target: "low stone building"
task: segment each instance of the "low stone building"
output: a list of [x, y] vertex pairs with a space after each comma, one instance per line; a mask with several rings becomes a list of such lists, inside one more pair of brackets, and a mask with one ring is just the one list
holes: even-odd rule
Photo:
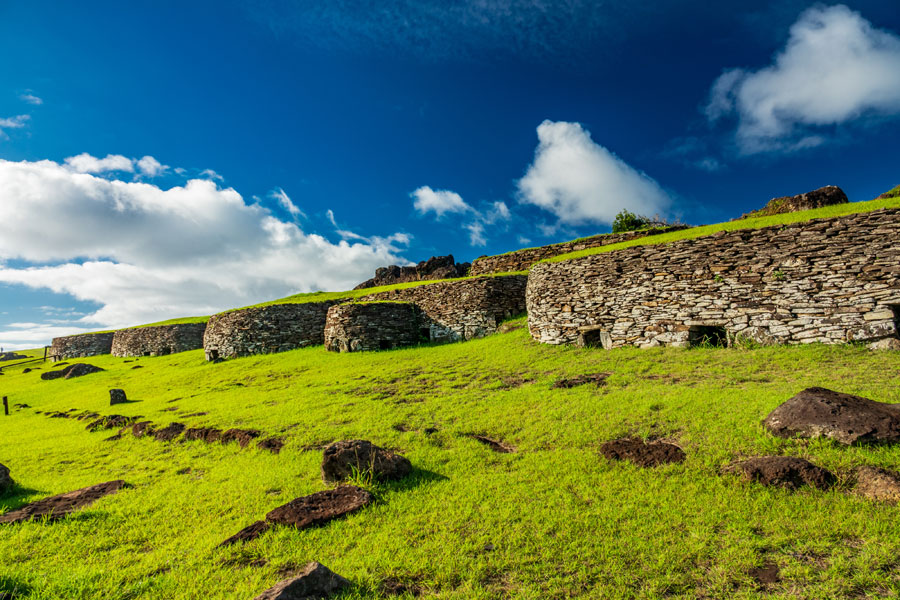
[[618, 243], [654, 235], [685, 229], [687, 225], [673, 225], [664, 227], [654, 227], [643, 230], [618, 233], [602, 234], [562, 243], [524, 249], [500, 255], [480, 257], [474, 260], [469, 271], [470, 276], [477, 276], [491, 274], [517, 272], [528, 270], [533, 264], [543, 260], [571, 252]]
[[531, 268], [527, 291], [528, 327], [533, 338], [546, 344], [579, 343], [606, 347], [708, 344], [726, 345], [741, 337], [762, 344], [779, 344], [864, 342], [875, 347], [897, 347], [900, 324], [900, 209], [889, 209], [788, 225], [735, 231], [660, 245], [639, 246], [558, 262], [538, 263]]
[[236, 310], [213, 315], [208, 322], [203, 339], [203, 346], [207, 360], [280, 352], [324, 343], [325, 322], [328, 309], [340, 301], [324, 301], [295, 304], [282, 304]]
[[53, 338], [49, 355], [53, 361], [76, 358], [81, 358], [106, 354], [110, 354], [113, 340], [114, 332], [104, 332], [102, 333], [93, 333]]
[[328, 310], [325, 328], [325, 348], [331, 351], [344, 352], [375, 350], [384, 350], [430, 341], [430, 326], [420, 309], [414, 304], [407, 302], [381, 302], [359, 303], [355, 302], [346, 304], [333, 306]]
[[112, 356], [123, 357], [152, 356], [164, 355], [203, 348], [203, 339], [206, 328], [206, 323], [187, 323], [180, 324], [134, 328], [119, 330], [114, 333], [111, 349]]

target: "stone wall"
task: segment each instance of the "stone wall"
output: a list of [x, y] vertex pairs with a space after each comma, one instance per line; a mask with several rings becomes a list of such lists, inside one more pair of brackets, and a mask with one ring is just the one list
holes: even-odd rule
[[351, 303], [333, 306], [328, 311], [324, 334], [326, 350], [344, 352], [376, 350], [385, 350], [397, 347], [414, 345], [429, 339], [429, 324], [424, 320], [420, 309], [415, 304], [404, 302], [377, 302], [373, 303]]
[[469, 271], [470, 275], [475, 276], [496, 273], [518, 272], [527, 270], [535, 263], [545, 259], [575, 251], [627, 241], [652, 235], [656, 235], [687, 228], [683, 225], [666, 227], [646, 229], [648, 230], [598, 235], [573, 241], [534, 248], [525, 249], [501, 255], [481, 257], [474, 260]]
[[300, 304], [284, 304], [242, 309], [215, 315], [210, 318], [204, 335], [203, 346], [207, 360], [280, 352], [312, 345], [324, 344], [324, 331], [327, 312], [337, 301], [325, 301]]
[[181, 324], [124, 329], [116, 331], [112, 339], [111, 353], [118, 357], [153, 356], [164, 355], [202, 348], [206, 323]]
[[110, 355], [114, 332], [86, 334], [53, 338], [49, 352], [49, 356], [55, 361], [67, 359], [88, 357], [106, 354]]
[[465, 340], [484, 336], [495, 332], [500, 321], [525, 312], [525, 289], [528, 276], [523, 275], [484, 277], [461, 280], [440, 282], [374, 294], [360, 298], [360, 302], [382, 300], [412, 302], [420, 308], [428, 321], [429, 340], [439, 342]]
[[572, 343], [598, 344], [608, 348], [630, 345], [645, 347], [663, 345], [684, 346], [701, 339], [731, 343], [742, 337], [761, 343], [823, 343], [866, 342], [879, 347], [897, 346], [900, 311], [900, 210], [892, 209], [796, 224], [730, 232], [662, 245], [641, 246], [555, 263], [540, 263], [531, 268], [527, 291], [528, 323], [532, 337], [547, 344]]

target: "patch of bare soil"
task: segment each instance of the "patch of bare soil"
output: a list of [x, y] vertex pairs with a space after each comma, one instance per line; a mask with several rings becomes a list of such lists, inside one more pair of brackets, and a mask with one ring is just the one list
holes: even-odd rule
[[496, 453], [516, 453], [516, 448], [508, 443], [478, 434], [468, 434], [469, 437], [487, 446]]
[[551, 387], [554, 389], [568, 389], [588, 384], [593, 384], [598, 387], [605, 384], [606, 379], [612, 374], [610, 373], [596, 373], [594, 374], [590, 374], [580, 375], [573, 378], [557, 380]]
[[648, 443], [640, 439], [628, 438], [624, 438], [606, 442], [601, 446], [600, 453], [609, 460], [626, 460], [642, 467], [653, 467], [663, 464], [684, 462], [686, 456], [683, 450], [674, 444], [663, 442], [652, 442]]

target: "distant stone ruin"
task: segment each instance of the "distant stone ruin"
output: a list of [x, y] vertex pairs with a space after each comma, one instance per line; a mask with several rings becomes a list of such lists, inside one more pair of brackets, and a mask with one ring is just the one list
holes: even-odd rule
[[826, 186], [815, 190], [794, 196], [774, 198], [768, 202], [766, 206], [761, 209], [742, 215], [741, 219], [774, 215], [809, 210], [837, 204], [844, 204], [849, 202], [848, 198], [841, 188], [834, 186]]
[[53, 338], [49, 354], [53, 361], [77, 358], [82, 358], [107, 354], [111, 353], [114, 332], [83, 334]]
[[645, 245], [558, 262], [536, 264], [530, 271], [527, 293], [528, 327], [533, 338], [543, 343], [596, 345], [604, 348], [708, 345], [728, 346], [742, 339], [755, 344], [865, 343], [875, 347], [900, 347], [900, 244], [900, 209], [889, 209], [793, 224], [728, 232], [661, 245]]
[[623, 242], [631, 240], [688, 228], [686, 225], [673, 225], [664, 227], [654, 227], [643, 230], [611, 234], [602, 234], [562, 243], [520, 250], [500, 255], [480, 257], [473, 261], [469, 273], [473, 276], [501, 273], [519, 272], [527, 270], [536, 262], [571, 252]]
[[354, 290], [411, 282], [465, 277], [468, 273], [471, 263], [456, 263], [452, 255], [432, 257], [426, 261], [419, 262], [416, 266], [402, 266], [393, 265], [376, 269], [375, 277], [356, 286]]
[[160, 356], [202, 348], [206, 323], [188, 323], [171, 325], [133, 328], [115, 331], [111, 347], [112, 356], [119, 357]]
[[328, 350], [340, 352], [349, 352], [373, 350], [384, 350], [411, 345], [430, 340], [430, 330], [428, 322], [416, 305], [408, 302], [376, 302], [374, 303], [350, 303], [331, 307], [328, 312], [325, 327], [325, 345]]

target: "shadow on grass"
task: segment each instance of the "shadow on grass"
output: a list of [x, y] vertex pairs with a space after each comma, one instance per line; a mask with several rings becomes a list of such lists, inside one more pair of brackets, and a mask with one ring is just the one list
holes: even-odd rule
[[0, 600], [15, 600], [18, 598], [22, 598], [30, 593], [30, 587], [9, 577], [0, 574]]
[[380, 481], [374, 486], [373, 493], [379, 496], [387, 492], [403, 492], [410, 491], [421, 486], [438, 482], [450, 480], [446, 476], [424, 469], [413, 467], [409, 475], [400, 480], [392, 481]]
[[[44, 498], [49, 492], [27, 488], [14, 484], [11, 490], [4, 495], [0, 496], [0, 514], [18, 509], [34, 501], [25, 499], [36, 494], [41, 494]], [[2, 600], [2, 596], [0, 596], [0, 600]]]

